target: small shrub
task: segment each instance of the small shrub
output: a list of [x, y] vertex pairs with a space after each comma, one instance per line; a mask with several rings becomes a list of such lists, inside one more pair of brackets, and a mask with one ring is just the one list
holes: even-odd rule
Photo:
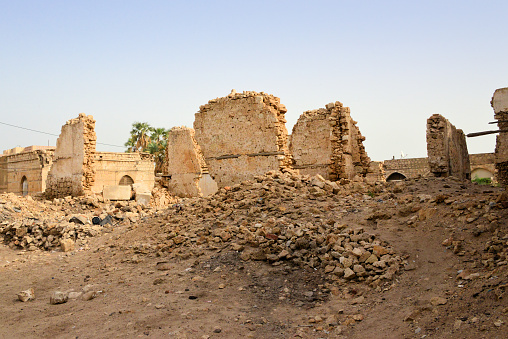
[[471, 180], [473, 181], [471, 182], [476, 183], [480, 185], [491, 185], [492, 183], [492, 182], [491, 178], [481, 178], [475, 177], [475, 178]]

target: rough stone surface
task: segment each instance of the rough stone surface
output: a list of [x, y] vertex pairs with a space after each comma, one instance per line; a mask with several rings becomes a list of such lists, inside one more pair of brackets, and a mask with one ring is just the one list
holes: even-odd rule
[[106, 200], [130, 200], [131, 198], [132, 189], [130, 185], [106, 185], [103, 189], [103, 198]]
[[[508, 185], [508, 132], [501, 132], [496, 136], [495, 160], [497, 175], [497, 180], [504, 185]], [[508, 87], [506, 88], [497, 89], [494, 93], [491, 103], [494, 110], [495, 116], [499, 130], [508, 130]]]
[[462, 130], [455, 128], [449, 121], [439, 114], [433, 114], [427, 121], [427, 148], [430, 171], [436, 176], [454, 176], [460, 179], [470, 179], [471, 169], [465, 136]]
[[325, 108], [304, 112], [299, 118], [292, 131], [290, 148], [295, 160], [295, 168], [299, 169], [301, 173], [311, 175], [320, 174], [326, 179], [335, 181], [339, 179], [352, 179], [356, 176], [365, 177], [369, 170], [370, 159], [367, 155], [362, 142], [366, 139], [361, 134], [354, 120], [350, 117], [350, 109], [338, 101], [327, 104]]
[[280, 99], [271, 95], [249, 91], [237, 94], [234, 90], [228, 96], [211, 100], [201, 107], [195, 118], [194, 126], [196, 139], [201, 148], [212, 177], [220, 187], [230, 186], [252, 178], [256, 175], [261, 175], [271, 170], [280, 170], [292, 168], [293, 160], [288, 148], [286, 123], [285, 114], [287, 110], [284, 105], [280, 103]]
[[80, 113], [78, 118], [69, 120], [62, 128], [60, 136], [57, 140], [57, 144], [54, 156], [53, 164], [47, 178], [46, 189], [45, 194], [47, 198], [84, 195], [86, 191], [91, 191], [95, 179], [94, 156], [96, 147], [95, 120], [90, 116]]
[[170, 178], [167, 185], [170, 192], [176, 196], [185, 197], [194, 197], [211, 195], [217, 191], [217, 184], [210, 176], [200, 147], [196, 142], [194, 129], [185, 127], [173, 127], [168, 134], [168, 142], [166, 150], [166, 162], [164, 168], [165, 175]]

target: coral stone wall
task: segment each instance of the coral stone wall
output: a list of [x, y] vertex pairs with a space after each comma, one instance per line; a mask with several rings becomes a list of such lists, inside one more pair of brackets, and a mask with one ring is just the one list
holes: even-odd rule
[[455, 128], [449, 121], [439, 114], [433, 114], [427, 121], [427, 148], [430, 171], [436, 176], [447, 176], [451, 175], [461, 179], [470, 179], [470, 175], [471, 171], [465, 136], [462, 130]]
[[155, 164], [152, 156], [147, 154], [137, 153], [139, 152], [129, 153], [103, 152], [95, 152], [95, 162], [94, 160], [95, 178], [94, 184], [92, 187], [92, 192], [99, 193], [103, 191], [104, 186], [119, 185], [121, 180], [126, 176], [130, 177], [135, 184], [140, 184], [149, 191], [153, 189], [155, 182]]
[[200, 108], [199, 112], [195, 116], [194, 128], [196, 140], [200, 146], [211, 175], [217, 182], [218, 186], [222, 187], [239, 183], [256, 175], [264, 174], [271, 170], [280, 170], [292, 167], [293, 161], [287, 145], [287, 130], [285, 126], [286, 121], [284, 115], [287, 110], [277, 97], [263, 93], [251, 92], [237, 93], [233, 91], [228, 96], [211, 100]]
[[92, 116], [87, 116], [81, 112], [78, 118], [69, 120], [62, 128], [61, 133], [57, 141], [53, 165], [48, 175], [45, 195], [49, 198], [69, 196], [76, 196], [83, 195], [86, 191], [90, 191], [94, 183], [95, 177], [94, 158], [96, 145], [95, 122]]
[[169, 131], [166, 152], [166, 162], [164, 168], [165, 175], [170, 178], [168, 182], [168, 188], [171, 193], [177, 196], [184, 197], [206, 196], [215, 193], [217, 189], [217, 184], [209, 176], [207, 167], [200, 147], [195, 140], [195, 131], [187, 127], [174, 127]]
[[327, 104], [325, 108], [304, 112], [299, 118], [292, 131], [290, 148], [295, 160], [295, 168], [304, 174], [319, 174], [328, 180], [352, 179], [356, 176], [365, 177], [369, 171], [370, 161], [363, 145], [365, 138], [361, 134], [354, 120], [350, 117], [350, 109], [338, 101]]
[[508, 88], [502, 88], [495, 91], [491, 102], [495, 114], [495, 118], [498, 122], [498, 126], [500, 130], [505, 131], [499, 133], [496, 138], [495, 159], [497, 174], [497, 178], [499, 182], [508, 185], [508, 132], [506, 132], [508, 129]]

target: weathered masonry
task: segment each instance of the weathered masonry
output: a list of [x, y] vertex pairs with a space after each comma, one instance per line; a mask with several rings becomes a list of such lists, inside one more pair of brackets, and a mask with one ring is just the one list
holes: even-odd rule
[[433, 114], [427, 121], [427, 148], [429, 165], [431, 173], [436, 176], [454, 176], [460, 179], [470, 179], [471, 169], [465, 136], [462, 130], [458, 129], [442, 116], [438, 114]]
[[53, 164], [47, 178], [47, 185], [45, 193], [47, 198], [70, 196], [79, 196], [91, 191], [95, 178], [95, 170], [93, 166], [96, 146], [95, 121], [92, 116], [87, 116], [81, 112], [78, 118], [69, 120], [62, 128], [60, 136], [57, 140], [57, 144], [54, 156]]
[[32, 146], [24, 148], [18, 147], [12, 150], [4, 151], [4, 155], [0, 156], [0, 193], [11, 192], [20, 195], [32, 195], [44, 191], [46, 187], [46, 179], [52, 163], [54, 148], [42, 146]]
[[133, 153], [101, 152], [96, 152], [93, 165], [95, 172], [95, 179], [92, 188], [92, 192], [97, 193], [102, 193], [105, 186], [126, 185], [136, 184], [142, 186], [147, 192], [151, 192], [154, 186], [155, 181], [154, 172], [155, 167], [153, 159], [151, 155], [137, 152]]
[[501, 131], [496, 137], [495, 160], [495, 164], [497, 171], [497, 175], [498, 181], [508, 186], [508, 132], [506, 132], [508, 129], [508, 88], [502, 88], [495, 91], [491, 102], [492, 107], [493, 107], [498, 126]]
[[280, 170], [292, 168], [293, 160], [288, 148], [286, 123], [285, 114], [287, 110], [277, 97], [267, 94], [248, 91], [241, 93], [237, 93], [233, 90], [228, 96], [211, 100], [200, 108], [199, 112], [195, 114], [194, 130], [196, 140], [200, 146], [211, 175], [220, 187], [233, 185], [252, 178], [256, 175], [262, 175], [271, 170]]
[[195, 133], [193, 129], [186, 127], [174, 127], [169, 131], [166, 152], [166, 162], [164, 166], [164, 175], [167, 179], [168, 188], [171, 193], [180, 197], [186, 197], [207, 196], [217, 192], [217, 184], [210, 176], [200, 147], [195, 140]]
[[369, 170], [370, 159], [367, 154], [363, 145], [364, 138], [360, 132], [354, 120], [350, 117], [350, 109], [338, 101], [328, 104], [323, 108], [304, 112], [299, 118], [292, 131], [290, 148], [295, 161], [295, 168], [303, 174], [313, 175], [318, 174], [329, 180], [352, 179], [356, 177], [366, 177]]

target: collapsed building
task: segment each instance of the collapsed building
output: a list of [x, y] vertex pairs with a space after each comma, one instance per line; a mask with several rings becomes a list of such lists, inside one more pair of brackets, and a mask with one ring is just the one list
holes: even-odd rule
[[217, 183], [211, 178], [200, 147], [197, 143], [194, 137], [195, 133], [193, 129], [186, 127], [174, 127], [169, 131], [166, 152], [166, 161], [164, 167], [164, 175], [167, 179], [167, 185], [170, 192], [177, 196], [182, 197], [207, 196], [217, 192]]
[[427, 121], [427, 134], [426, 132], [427, 143], [428, 161], [431, 173], [435, 176], [453, 176], [462, 180], [471, 178], [471, 169], [468, 151], [464, 132], [453, 125], [445, 118], [438, 114], [433, 114]]
[[151, 156], [138, 153], [96, 152], [95, 121], [92, 116], [87, 116], [82, 113], [77, 118], [69, 120], [62, 128], [56, 147], [32, 146], [21, 151], [16, 149], [5, 153], [0, 159], [0, 193], [11, 192], [22, 195], [34, 195], [44, 193], [47, 198], [58, 198], [68, 196], [78, 196], [90, 193], [103, 193], [105, 199], [118, 200], [131, 200], [131, 185], [137, 185], [138, 192], [143, 193], [150, 192], [154, 186], [154, 163]]
[[238, 93], [233, 90], [228, 96], [211, 100], [200, 108], [199, 112], [195, 114], [194, 128], [195, 132], [195, 138], [200, 147], [211, 176], [217, 183], [218, 187], [230, 186], [252, 178], [256, 175], [262, 175], [269, 171], [291, 169], [293, 165], [293, 159], [288, 147], [285, 114], [287, 110], [285, 106], [280, 103], [280, 99], [271, 95], [249, 91]]
[[369, 171], [370, 161], [363, 145], [364, 138], [360, 132], [355, 122], [351, 117], [349, 107], [345, 107], [339, 101], [327, 104], [325, 108], [304, 112], [299, 118], [292, 131], [291, 138], [290, 150], [293, 155], [295, 163], [294, 168], [299, 170], [303, 174], [313, 175], [318, 174], [329, 180], [335, 181], [341, 179], [353, 179], [357, 176], [364, 178]]
[[491, 101], [491, 105], [493, 108], [498, 127], [500, 131], [496, 138], [495, 159], [495, 164], [497, 172], [498, 181], [508, 186], [508, 88], [502, 88], [495, 91]]

